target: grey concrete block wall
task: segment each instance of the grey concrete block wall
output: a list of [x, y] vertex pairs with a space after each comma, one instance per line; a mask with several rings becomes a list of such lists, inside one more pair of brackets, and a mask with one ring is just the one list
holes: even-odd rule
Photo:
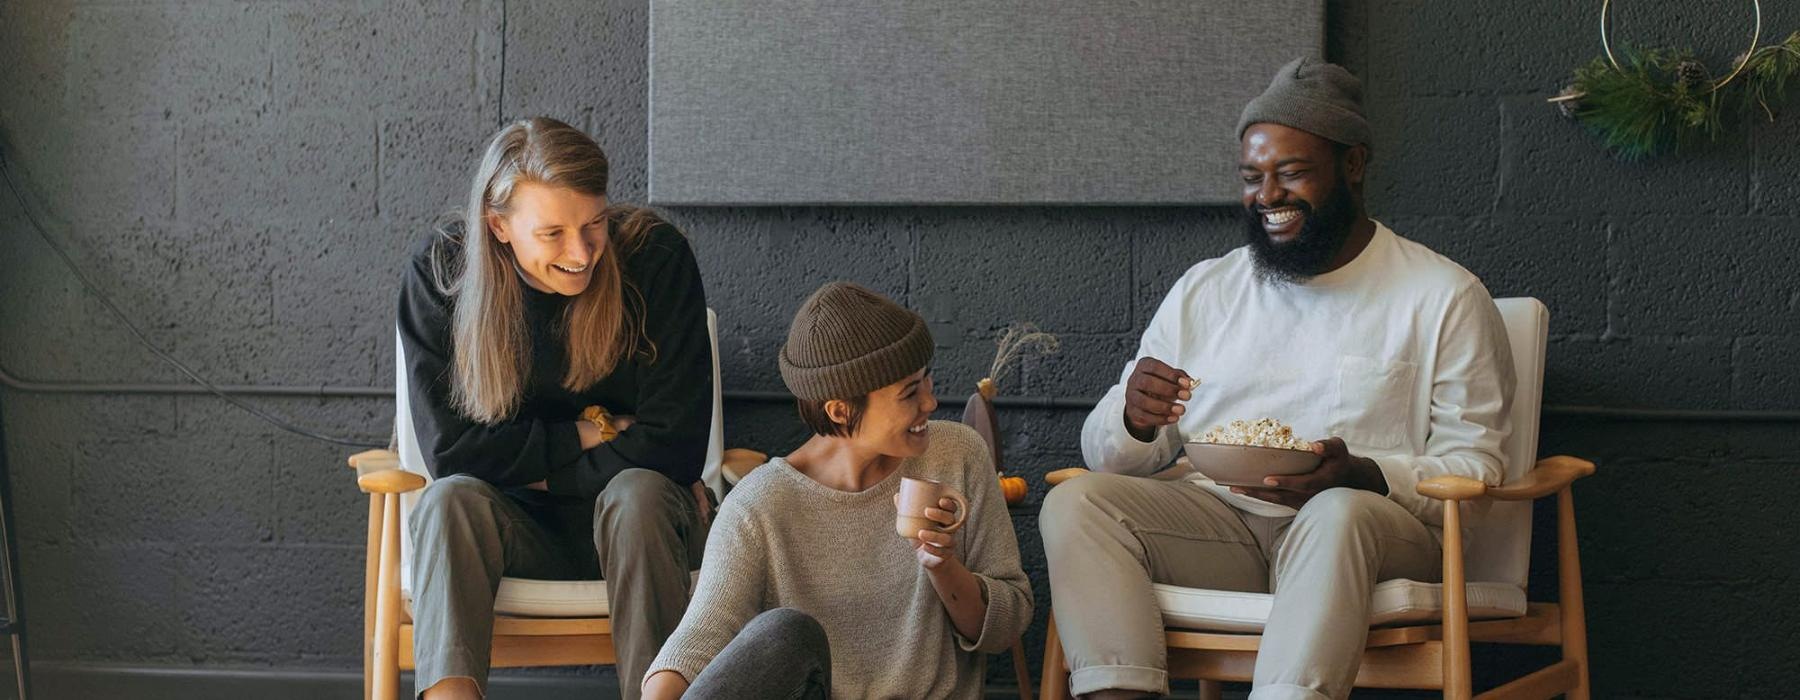
[[[481, 139], [505, 118], [548, 113], [592, 131], [614, 161], [614, 198], [641, 202], [645, 183], [646, 5], [642, 2], [148, 0], [136, 3], [0, 0], [0, 136], [36, 207], [81, 265], [155, 341], [222, 382], [385, 386], [392, 380], [391, 317], [398, 255], [441, 211], [460, 205]], [[1698, 409], [1800, 409], [1800, 118], [1748, 119], [1736, 135], [1698, 154], [1621, 164], [1544, 103], [1598, 47], [1592, 5], [1561, 0], [1490, 3], [1331, 1], [1328, 52], [1365, 76], [1377, 138], [1370, 203], [1378, 217], [1481, 274], [1497, 296], [1538, 295], [1553, 309], [1547, 393], [1551, 403]], [[37, 659], [67, 663], [344, 670], [358, 666], [363, 501], [350, 484], [340, 448], [280, 433], [212, 398], [185, 396], [53, 396], [0, 391]], [[1114, 381], [1168, 285], [1190, 265], [1238, 244], [1238, 213], [1226, 208], [879, 208], [673, 209], [695, 244], [720, 325], [727, 388], [780, 389], [773, 357], [794, 306], [824, 280], [854, 278], [922, 310], [938, 338], [939, 392], [958, 402], [986, 369], [995, 328], [1028, 319], [1064, 336], [1064, 353], [1027, 362], [1005, 386], [1009, 394], [1092, 396]], [[1605, 697], [1771, 696], [1800, 682], [1800, 666], [1783, 646], [1795, 627], [1797, 533], [1787, 515], [1800, 469], [1794, 423], [1628, 422], [1553, 416], [1545, 421], [1542, 452], [1593, 456], [1602, 472], [1579, 489], [1596, 685]], [[144, 351], [58, 265], [9, 198], [0, 196], [0, 366], [37, 380], [170, 382], [180, 376]], [[1048, 602], [1036, 528], [1041, 472], [1078, 463], [1079, 410], [1008, 409], [1002, 416], [1011, 469], [1032, 477], [1032, 500], [1014, 516], [1042, 609]], [[1665, 1], [1621, 5], [1616, 27], [1646, 41], [1694, 44], [1718, 65], [1738, 50], [1738, 17]], [[392, 407], [385, 399], [263, 399], [257, 403], [319, 431], [384, 441]], [[728, 442], [780, 452], [804, 438], [786, 405], [728, 404]], [[1477, 671], [1483, 679], [1524, 668], [1542, 655], [1503, 653]], [[1767, 34], [1800, 29], [1800, 8], [1768, 5]], [[1555, 597], [1554, 578], [1540, 565], [1532, 580], [1537, 598]], [[1538, 560], [1547, 565], [1549, 519], [1539, 512]], [[1010, 679], [1010, 661], [995, 659], [993, 678]]]

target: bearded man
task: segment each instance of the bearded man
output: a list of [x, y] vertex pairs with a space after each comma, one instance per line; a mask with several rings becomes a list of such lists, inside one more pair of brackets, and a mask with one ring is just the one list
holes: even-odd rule
[[[1254, 672], [1253, 700], [1345, 698], [1353, 685], [1367, 633], [1371, 591], [1378, 581], [1399, 578], [1436, 582], [1441, 574], [1441, 505], [1415, 493], [1419, 480], [1453, 474], [1500, 485], [1514, 374], [1503, 322], [1487, 290], [1471, 272], [1369, 218], [1363, 201], [1371, 131], [1362, 111], [1360, 82], [1340, 66], [1304, 58], [1287, 64], [1239, 119], [1245, 246], [1193, 266], [1175, 284], [1145, 330], [1136, 356], [1086, 420], [1081, 437], [1085, 460], [1098, 473], [1064, 482], [1048, 495], [1039, 521], [1048, 558], [1054, 614], [1077, 695], [1096, 698], [1146, 697], [1168, 693], [1164, 631], [1151, 584], [1274, 593]], [[1185, 441], [1233, 420], [1272, 417], [1313, 438], [1322, 462], [1311, 473], [1267, 478], [1259, 487], [1225, 487], [1197, 474], [1176, 481], [1141, 478], [1170, 465]]]

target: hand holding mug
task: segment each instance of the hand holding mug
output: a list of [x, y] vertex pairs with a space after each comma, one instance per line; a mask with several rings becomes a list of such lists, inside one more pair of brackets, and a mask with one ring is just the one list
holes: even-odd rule
[[925, 509], [926, 517], [940, 527], [922, 529], [916, 533], [917, 546], [915, 551], [918, 560], [926, 569], [935, 569], [949, 561], [958, 559], [955, 551], [956, 539], [954, 532], [965, 508], [959, 501], [947, 497], [940, 499], [938, 506]]
[[896, 533], [914, 541], [919, 560], [928, 569], [936, 568], [948, 560], [955, 558], [955, 539], [953, 535], [967, 520], [969, 508], [966, 497], [947, 485], [933, 480], [903, 476], [899, 493], [894, 497], [897, 509]]

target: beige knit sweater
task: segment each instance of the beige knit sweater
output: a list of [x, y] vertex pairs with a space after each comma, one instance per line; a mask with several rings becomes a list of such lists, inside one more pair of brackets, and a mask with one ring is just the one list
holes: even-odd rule
[[[691, 681], [753, 617], [765, 610], [787, 606], [807, 613], [819, 621], [829, 637], [834, 698], [976, 698], [982, 696], [984, 655], [1008, 649], [1031, 622], [1033, 603], [1029, 583], [1022, 570], [1016, 539], [986, 446], [974, 431], [959, 423], [932, 421], [929, 425], [930, 446], [921, 457], [904, 461], [894, 474], [866, 491], [854, 493], [833, 490], [801, 474], [782, 458], [773, 459], [740, 482], [725, 501], [713, 524], [695, 594], [679, 627], [667, 641], [646, 675], [673, 669]], [[894, 498], [902, 476], [926, 477], [950, 484], [969, 497], [971, 514], [957, 536], [957, 554], [983, 585], [989, 604], [979, 640], [960, 636], [908, 542], [894, 532]]]

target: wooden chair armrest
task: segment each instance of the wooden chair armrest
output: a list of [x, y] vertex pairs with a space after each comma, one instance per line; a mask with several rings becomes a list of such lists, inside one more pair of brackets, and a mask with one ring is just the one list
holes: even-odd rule
[[1553, 456], [1539, 460], [1532, 470], [1518, 480], [1500, 487], [1488, 488], [1487, 496], [1499, 500], [1533, 500], [1558, 493], [1571, 484], [1574, 480], [1591, 475], [1596, 472], [1596, 466], [1590, 461], [1569, 456]]
[[347, 461], [357, 474], [357, 484], [361, 490], [371, 493], [404, 493], [423, 488], [427, 482], [422, 475], [401, 469], [398, 455], [391, 450], [376, 449], [354, 454]]
[[722, 454], [721, 465], [722, 476], [728, 484], [735, 485], [755, 469], [769, 461], [768, 454], [745, 448], [730, 448], [724, 450]]
[[397, 469], [400, 465], [398, 453], [384, 449], [372, 449], [351, 455], [347, 461], [350, 467], [363, 472], [387, 469]]
[[1593, 474], [1596, 468], [1592, 462], [1569, 456], [1555, 456], [1541, 459], [1532, 470], [1516, 481], [1497, 487], [1491, 487], [1477, 480], [1456, 476], [1439, 476], [1419, 482], [1416, 492], [1425, 497], [1447, 501], [1463, 501], [1484, 498], [1507, 501], [1532, 500], [1557, 493], [1577, 479]]
[[357, 480], [359, 488], [366, 492], [399, 494], [421, 489], [427, 484], [422, 475], [396, 468], [361, 474]]
[[1460, 476], [1447, 475], [1430, 478], [1417, 484], [1416, 490], [1419, 495], [1438, 500], [1451, 501], [1473, 500], [1487, 494], [1489, 487], [1481, 481]]

